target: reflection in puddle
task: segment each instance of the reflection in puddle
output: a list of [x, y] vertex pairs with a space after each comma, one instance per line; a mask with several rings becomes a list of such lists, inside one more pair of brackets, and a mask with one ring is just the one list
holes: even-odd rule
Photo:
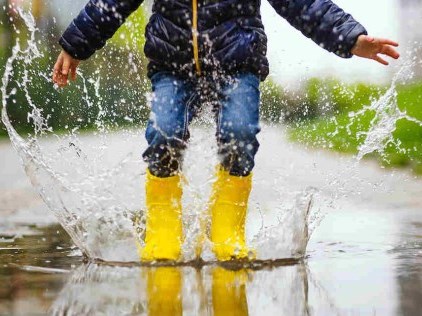
[[402, 217], [401, 224], [401, 228], [403, 232], [402, 237], [400, 241], [400, 245], [391, 250], [391, 254], [396, 256], [395, 270], [399, 301], [398, 312], [403, 315], [420, 315], [422, 310], [422, 224], [422, 219], [420, 216], [418, 221], [416, 218], [407, 219]]
[[123, 314], [178, 315], [256, 315], [262, 314], [271, 315], [306, 315], [308, 310], [308, 298], [307, 273], [304, 263], [294, 265], [270, 268], [263, 270], [254, 271], [250, 269], [230, 269], [219, 266], [206, 266], [201, 269], [190, 267], [127, 267], [105, 266], [93, 264], [84, 264], [76, 269], [52, 306], [51, 311], [54, 315], [62, 315], [70, 312], [75, 315], [84, 314], [92, 312], [109, 315]]
[[236, 310], [238, 315], [248, 315], [248, 306], [246, 292], [246, 285], [248, 276], [246, 270], [231, 271], [220, 267], [215, 267], [212, 272], [212, 299], [214, 315], [219, 316], [226, 315]]
[[190, 266], [168, 267], [113, 266], [86, 263], [77, 255], [68, 237], [60, 226], [51, 226], [43, 228], [27, 227], [32, 233], [28, 235], [1, 238], [0, 261], [0, 315], [22, 315], [51, 313], [57, 315], [89, 315], [93, 314], [114, 315], [227, 315], [229, 310], [233, 310], [232, 315], [345, 315], [419, 315], [421, 308], [422, 245], [420, 232], [422, 217], [419, 209], [390, 211], [357, 210], [334, 213], [326, 219], [311, 241], [307, 259], [294, 264], [239, 268], [211, 265], [200, 268]]
[[[8, 224], [5, 231], [4, 220], [0, 225], [0, 315], [38, 315], [46, 313], [69, 276], [72, 268], [80, 264], [81, 258], [68, 237], [59, 224], [41, 228]], [[9, 232], [16, 232], [10, 235]]]
[[149, 269], [146, 271], [147, 277], [147, 297], [148, 315], [161, 315], [165, 316], [170, 315], [181, 315], [183, 310], [181, 289], [182, 283], [182, 273], [177, 267], [161, 267], [163, 268]]

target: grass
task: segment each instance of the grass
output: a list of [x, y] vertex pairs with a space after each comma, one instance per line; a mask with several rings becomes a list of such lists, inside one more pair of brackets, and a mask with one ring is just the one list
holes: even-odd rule
[[[349, 111], [355, 111], [360, 109], [371, 102], [371, 96], [376, 98], [383, 91], [378, 89], [378, 93], [373, 89], [365, 89], [372, 93], [364, 95], [354, 92], [353, 97], [338, 110], [337, 115], [321, 117], [311, 120], [301, 122], [296, 124], [292, 124], [289, 135], [292, 140], [300, 142], [314, 148], [323, 148], [340, 152], [352, 154], [356, 154], [360, 145], [363, 141], [365, 136], [358, 132], [367, 131], [375, 114], [368, 111], [353, 121], [349, 116]], [[388, 144], [381, 153], [368, 154], [369, 158], [378, 160], [380, 164], [386, 167], [406, 167], [410, 168], [417, 174], [422, 175], [422, 127], [415, 123], [405, 120], [399, 120], [396, 125], [396, 129], [393, 133], [394, 144]], [[397, 99], [399, 108], [406, 111], [408, 115], [422, 121], [422, 82], [409, 85], [397, 87], [397, 91], [398, 95]], [[350, 129], [345, 128], [350, 124]]]
[[8, 138], [8, 136], [7, 132], [1, 122], [0, 125], [0, 139]]

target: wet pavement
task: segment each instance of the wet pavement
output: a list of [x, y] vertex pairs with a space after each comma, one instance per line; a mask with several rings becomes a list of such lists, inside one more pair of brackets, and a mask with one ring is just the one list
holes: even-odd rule
[[[115, 266], [86, 262], [33, 190], [19, 164], [18, 157], [6, 141], [0, 144], [0, 216], [0, 315], [41, 315], [45, 314], [66, 315], [139, 315], [294, 315], [420, 315], [422, 308], [422, 207], [421, 182], [404, 173], [391, 181], [388, 188], [373, 193], [363, 191], [349, 199], [342, 198], [335, 211], [329, 213], [317, 228], [311, 238], [305, 259], [294, 264], [267, 266], [263, 268], [233, 268], [214, 265], [174, 267], [161, 267]], [[323, 171], [341, 168], [341, 164], [351, 164], [348, 160], [338, 163], [340, 157], [323, 153], [309, 153], [299, 148], [289, 148], [289, 155], [286, 159], [301, 160], [313, 160]], [[379, 169], [370, 163], [363, 163], [362, 173], [370, 180], [389, 171]], [[297, 170], [297, 182], [304, 181], [309, 173], [305, 170]], [[318, 180], [307, 177], [309, 182], [318, 187]], [[267, 149], [264, 143], [261, 158], [263, 162]], [[282, 151], [286, 145], [280, 144]], [[263, 166], [271, 162], [257, 164]]]

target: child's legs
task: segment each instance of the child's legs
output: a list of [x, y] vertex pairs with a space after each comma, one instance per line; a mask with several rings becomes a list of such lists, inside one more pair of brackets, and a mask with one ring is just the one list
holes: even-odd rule
[[193, 88], [188, 82], [166, 72], [161, 72], [156, 74], [151, 78], [153, 95], [150, 118], [147, 127], [145, 136], [148, 143], [148, 147], [143, 155], [144, 160], [148, 163], [148, 167], [151, 173], [158, 177], [168, 177], [176, 174], [181, 169], [182, 155], [189, 137], [188, 126], [191, 114], [189, 104], [193, 94]]
[[246, 176], [251, 172], [255, 164], [254, 157], [258, 150], [259, 144], [256, 135], [260, 132], [259, 119], [259, 104], [260, 100], [259, 83], [259, 78], [251, 73], [243, 73], [236, 76], [233, 83], [226, 84], [222, 92], [222, 98], [217, 120], [217, 138], [219, 146], [219, 152], [221, 164], [231, 175], [240, 176]]

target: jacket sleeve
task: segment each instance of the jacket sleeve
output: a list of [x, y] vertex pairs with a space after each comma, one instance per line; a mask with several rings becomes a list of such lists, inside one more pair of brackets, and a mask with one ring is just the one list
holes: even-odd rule
[[90, 0], [85, 7], [66, 29], [59, 42], [63, 49], [74, 58], [81, 60], [88, 59], [97, 50], [103, 47], [108, 39], [112, 37], [119, 27], [123, 24], [127, 17], [139, 7], [143, 0]]
[[363, 34], [367, 35], [367, 30], [349, 14], [346, 13], [330, 0], [269, 0], [270, 4], [272, 5], [279, 15], [286, 19], [290, 24], [303, 33], [306, 37], [310, 38], [316, 43], [328, 51], [332, 52], [341, 57], [346, 58], [352, 57], [351, 51], [359, 35]]

